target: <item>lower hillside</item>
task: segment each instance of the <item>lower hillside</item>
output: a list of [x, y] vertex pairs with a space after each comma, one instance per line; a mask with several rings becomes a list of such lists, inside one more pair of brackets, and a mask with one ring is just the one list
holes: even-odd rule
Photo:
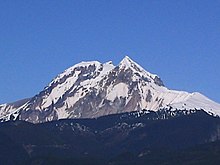
[[5, 122], [0, 124], [0, 164], [9, 165], [30, 165], [81, 164], [109, 164], [113, 165], [122, 164], [155, 164], [218, 164], [220, 156], [220, 119], [209, 115], [203, 111], [197, 111], [187, 115], [176, 113], [175, 118], [164, 113], [158, 113], [146, 111], [142, 112], [136, 112], [119, 114], [106, 116], [95, 119], [85, 119], [63, 120], [56, 121], [39, 124], [33, 124], [22, 121], [13, 121]]

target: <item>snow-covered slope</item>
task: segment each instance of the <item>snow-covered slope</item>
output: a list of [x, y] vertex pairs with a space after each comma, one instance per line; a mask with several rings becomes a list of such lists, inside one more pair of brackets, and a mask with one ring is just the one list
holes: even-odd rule
[[189, 93], [182, 91], [169, 90], [169, 89], [165, 87], [159, 76], [150, 73], [144, 70], [143, 68], [126, 56], [117, 66], [113, 66], [112, 62], [102, 63], [95, 61], [79, 63], [61, 73], [45, 87], [45, 89], [31, 99], [24, 102], [20, 105], [16, 107], [10, 104], [0, 105], [0, 118], [5, 120], [18, 117], [19, 119], [29, 121], [35, 123], [67, 118], [93, 118], [110, 114], [134, 111], [147, 110], [157, 111], [165, 108], [171, 111], [180, 110], [203, 110], [212, 115], [220, 116], [220, 104], [216, 103], [199, 93]]

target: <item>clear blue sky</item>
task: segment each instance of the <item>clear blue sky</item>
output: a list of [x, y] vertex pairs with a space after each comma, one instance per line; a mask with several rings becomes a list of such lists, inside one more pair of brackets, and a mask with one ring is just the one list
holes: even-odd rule
[[168, 88], [173, 89], [184, 90], [190, 92], [197, 91], [220, 103], [220, 0], [166, 0], [94, 0], [15, 0], [11, 1], [2, 0], [0, 3], [0, 68], [0, 103], [9, 102], [35, 95], [41, 90], [58, 74], [70, 66], [82, 61], [97, 60], [101, 62], [112, 60], [116, 65], [126, 54], [150, 72], [158, 74], [162, 79]]

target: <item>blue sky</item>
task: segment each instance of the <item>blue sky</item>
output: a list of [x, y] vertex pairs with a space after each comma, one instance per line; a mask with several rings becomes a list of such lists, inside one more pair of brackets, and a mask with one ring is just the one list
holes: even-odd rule
[[184, 90], [190, 92], [197, 91], [202, 93], [215, 101], [220, 102], [220, 13], [220, 1], [211, 0], [184, 0], [180, 1], [172, 0], [147, 0], [143, 1], [139, 0], [67, 0], [63, 1], [57, 0], [16, 0], [12, 1], [0, 1], [0, 75], [0, 103], [10, 102], [35, 95], [41, 90], [58, 74], [67, 68], [81, 61], [97, 60], [101, 62], [112, 60], [114, 64], [118, 64], [126, 54], [146, 69], [147, 71], [158, 74], [168, 88], [173, 89]]

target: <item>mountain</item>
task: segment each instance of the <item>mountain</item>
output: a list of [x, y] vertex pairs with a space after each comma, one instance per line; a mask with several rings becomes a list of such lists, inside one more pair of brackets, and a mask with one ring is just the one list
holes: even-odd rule
[[182, 91], [169, 90], [162, 81], [159, 76], [150, 73], [145, 70], [135, 62], [126, 56], [117, 66], [113, 65], [111, 61], [103, 64], [97, 61], [86, 62], [82, 62], [71, 67], [60, 74], [55, 78], [38, 94], [31, 98], [8, 104], [4, 104], [0, 105], [0, 119], [3, 121], [19, 119], [35, 123], [39, 123], [49, 121], [62, 119], [85, 118], [96, 118], [102, 116], [127, 112], [149, 110], [145, 113], [149, 113], [150, 111], [161, 112], [174, 116], [181, 110], [185, 115], [199, 110], [203, 110], [207, 113], [214, 116], [220, 116], [220, 104], [216, 103], [198, 92], [190, 93]]

